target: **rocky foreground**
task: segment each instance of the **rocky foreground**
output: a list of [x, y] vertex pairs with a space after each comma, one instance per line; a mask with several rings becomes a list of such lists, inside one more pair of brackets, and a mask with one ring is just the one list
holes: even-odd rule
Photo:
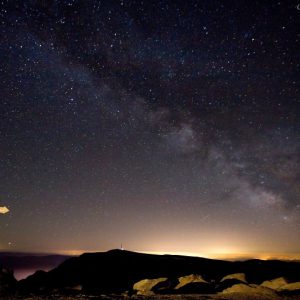
[[144, 296], [135, 296], [127, 297], [129, 296], [109, 295], [101, 295], [97, 296], [83, 295], [72, 296], [60, 295], [26, 296], [13, 296], [1, 298], [4, 300], [17, 300], [15, 299], [24, 300], [120, 300], [133, 300], [137, 299], [148, 300], [197, 300], [195, 299], [202, 300], [269, 300], [300, 300], [300, 296], [285, 296], [270, 298], [266, 298], [262, 296], [256, 296], [244, 294], [220, 295], [196, 295], [166, 295]]
[[221, 300], [249, 299], [268, 300], [291, 299], [300, 300], [300, 264], [295, 262], [290, 263], [278, 261], [263, 261], [255, 260], [243, 262], [229, 262], [190, 257], [163, 255], [148, 255], [117, 250], [104, 253], [92, 253], [72, 258], [64, 262], [56, 268], [48, 272], [39, 271], [24, 280], [16, 281], [12, 272], [4, 268], [0, 269], [0, 299], [29, 299], [33, 300], [44, 299], [144, 299], [217, 299]]

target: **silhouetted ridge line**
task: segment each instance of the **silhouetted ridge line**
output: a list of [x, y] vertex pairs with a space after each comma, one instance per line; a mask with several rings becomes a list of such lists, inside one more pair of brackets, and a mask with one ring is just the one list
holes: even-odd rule
[[[85, 293], [121, 293], [132, 290], [134, 284], [144, 279], [167, 278], [172, 282], [176, 282], [177, 278], [193, 274], [199, 274], [206, 282], [218, 282], [225, 276], [229, 274], [240, 273], [244, 274], [249, 282], [259, 284], [266, 280], [270, 280], [279, 277], [284, 277], [292, 281], [300, 281], [300, 264], [292, 262], [251, 260], [243, 262], [236, 262], [208, 259], [204, 258], [173, 255], [157, 255], [140, 253], [124, 250], [115, 249], [105, 252], [85, 253], [77, 257], [73, 257], [63, 262], [56, 268], [48, 272], [39, 271], [18, 283], [19, 291], [25, 293], [50, 292], [54, 290], [64, 290], [68, 288], [80, 287]], [[191, 285], [196, 285], [196, 283], [191, 283]]]

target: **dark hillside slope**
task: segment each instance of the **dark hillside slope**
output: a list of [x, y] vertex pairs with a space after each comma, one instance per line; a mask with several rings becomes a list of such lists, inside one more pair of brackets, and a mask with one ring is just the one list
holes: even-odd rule
[[245, 273], [250, 282], [259, 282], [281, 276], [286, 277], [294, 281], [300, 281], [300, 264], [277, 261], [266, 261], [254, 260], [243, 262], [232, 262], [194, 257], [165, 255], [158, 255], [144, 254], [126, 251], [116, 250], [110, 251], [101, 253], [87, 253], [77, 257], [70, 258], [54, 269], [48, 272], [38, 272], [24, 280], [19, 282], [19, 289], [23, 292], [35, 292], [42, 291], [46, 292], [56, 289], [63, 289], [80, 285], [86, 293], [120, 293], [131, 289], [134, 283], [142, 279], [164, 277], [175, 279], [181, 276], [194, 273], [202, 275], [206, 280], [213, 281], [217, 281], [227, 274], [241, 272]]

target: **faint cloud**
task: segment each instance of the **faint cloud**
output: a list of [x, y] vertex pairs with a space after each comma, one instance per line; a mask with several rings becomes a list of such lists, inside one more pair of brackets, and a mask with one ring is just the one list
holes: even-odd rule
[[1, 207], [0, 208], [0, 214], [5, 214], [9, 212], [10, 210], [5, 206]]

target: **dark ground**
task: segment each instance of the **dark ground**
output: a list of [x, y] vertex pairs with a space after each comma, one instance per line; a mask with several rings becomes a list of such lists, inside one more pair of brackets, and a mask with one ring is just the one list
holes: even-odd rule
[[[130, 299], [177, 300], [192, 299], [239, 300], [300, 300], [300, 295], [287, 296], [274, 293], [260, 294], [256, 291], [248, 291], [242, 290], [243, 294], [239, 293], [216, 293], [224, 290], [217, 286], [225, 275], [237, 273], [245, 273], [248, 282], [259, 285], [263, 281], [281, 277], [287, 278], [288, 282], [300, 282], [300, 264], [296, 262], [248, 260], [248, 261], [232, 262], [191, 257], [164, 255], [152, 255], [116, 250], [112, 250], [104, 253], [90, 253], [68, 259], [49, 272], [38, 272], [24, 280], [16, 282], [11, 274], [13, 280], [10, 292], [12, 296], [0, 297], [5, 300], [19, 299], [24, 300], [40, 300], [91, 299], [112, 300], [119, 299], [126, 300]], [[131, 295], [134, 283], [146, 278], [160, 278], [165, 277], [170, 279], [171, 283], [179, 278], [188, 274], [199, 274], [211, 284], [212, 294], [208, 294], [207, 290], [203, 291], [197, 290], [191, 296], [191, 290], [187, 291], [185, 295], [172, 293], [172, 289], [162, 295], [148, 296], [129, 296], [123, 292], [127, 291]], [[76, 290], [76, 286], [81, 286], [82, 290]]]
[[85, 299], [94, 300], [130, 300], [128, 299], [136, 300], [140, 299], [145, 300], [197, 300], [195, 299], [202, 300], [273, 300], [300, 300], [300, 295], [294, 296], [284, 296], [273, 298], [263, 298], [256, 295], [246, 295], [237, 294], [233, 295], [166, 295], [144, 296], [132, 296], [132, 297], [116, 295], [109, 295], [89, 296], [85, 295], [67, 296], [62, 295], [40, 296], [25, 296], [5, 297], [1, 300], [13, 300], [17, 299], [22, 300], [87, 300]]

